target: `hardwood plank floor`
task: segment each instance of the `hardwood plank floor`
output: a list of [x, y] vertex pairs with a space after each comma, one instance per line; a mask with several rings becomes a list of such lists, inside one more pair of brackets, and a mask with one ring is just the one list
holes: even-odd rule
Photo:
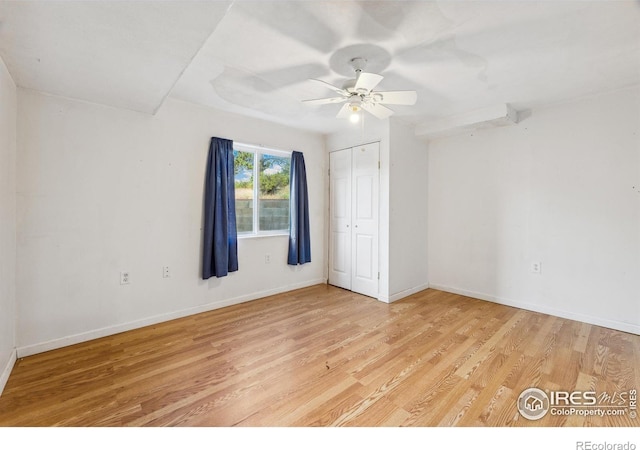
[[640, 388], [640, 336], [429, 289], [390, 305], [334, 287], [319, 285], [19, 359], [0, 398], [0, 426], [594, 426], [638, 426], [640, 421], [627, 412], [618, 416], [546, 415], [538, 421], [526, 420], [517, 411], [517, 399], [524, 388], [535, 387], [548, 391], [589, 390], [609, 395]]

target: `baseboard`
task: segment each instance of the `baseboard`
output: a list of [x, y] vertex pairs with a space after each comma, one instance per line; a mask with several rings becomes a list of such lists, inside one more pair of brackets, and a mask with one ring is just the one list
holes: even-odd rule
[[191, 308], [154, 316], [122, 324], [101, 328], [44, 342], [17, 348], [17, 357], [24, 357], [72, 345], [143, 327], [160, 323], [229, 306], [235, 305], [278, 294], [319, 284], [326, 284], [326, 279], [315, 279], [309, 281], [249, 294], [221, 301], [206, 304]]
[[17, 353], [16, 349], [13, 349], [10, 355], [6, 365], [3, 370], [0, 376], [0, 395], [1, 395], [8, 380], [12, 370], [17, 360]]
[[392, 303], [401, 299], [409, 296], [429, 288], [430, 286], [427, 282], [425, 284], [401, 291], [401, 292], [394, 294], [390, 296], [378, 296], [378, 300], [387, 303]]
[[629, 333], [640, 335], [640, 326], [623, 322], [616, 321], [549, 307], [542, 305], [527, 303], [504, 298], [482, 293], [443, 285], [434, 284], [430, 284], [430, 288], [488, 301], [504, 305], [563, 318], [582, 322]]

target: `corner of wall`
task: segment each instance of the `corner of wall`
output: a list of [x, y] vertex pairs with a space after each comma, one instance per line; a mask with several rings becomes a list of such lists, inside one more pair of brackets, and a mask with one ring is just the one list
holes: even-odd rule
[[0, 259], [0, 310], [4, 311], [0, 318], [0, 395], [8, 379], [16, 360], [16, 274], [16, 216], [16, 193], [17, 125], [17, 86], [3, 61], [0, 57], [0, 103], [2, 107], [0, 111], [0, 167], [2, 171], [0, 175], [0, 248]]
[[427, 288], [428, 274], [426, 265], [427, 257], [427, 179], [428, 161], [426, 144], [415, 136], [413, 125], [399, 119], [390, 120], [389, 155], [390, 166], [389, 171], [389, 288], [388, 296], [391, 302]]
[[10, 355], [6, 365], [0, 375], [0, 394], [1, 396], [6, 385], [10, 375], [17, 360], [17, 352], [15, 348], [14, 348]]

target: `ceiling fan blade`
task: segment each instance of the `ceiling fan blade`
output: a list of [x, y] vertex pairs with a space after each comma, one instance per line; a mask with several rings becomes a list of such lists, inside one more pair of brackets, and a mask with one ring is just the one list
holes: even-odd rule
[[351, 113], [348, 102], [347, 104], [344, 104], [336, 116], [337, 118], [344, 119], [349, 118], [349, 117]]
[[322, 80], [311, 78], [310, 81], [314, 81], [321, 84], [337, 93], [346, 97], [348, 97], [349, 93], [342, 89], [332, 85]]
[[361, 72], [358, 77], [355, 85], [353, 90], [358, 91], [362, 89], [367, 91], [367, 93], [371, 91], [384, 77], [380, 75]]
[[372, 93], [373, 98], [377, 104], [384, 104], [407, 105], [414, 105], [417, 100], [417, 91], [380, 91]]
[[[379, 119], [385, 119], [392, 115], [394, 112], [390, 109], [386, 107], [379, 104], [371, 104], [363, 103], [362, 108], [366, 111], [370, 113]], [[348, 104], [344, 106], [348, 106]]]
[[324, 98], [316, 99], [304, 100], [302, 101], [303, 103], [319, 105], [325, 104], [340, 103], [341, 103], [347, 100], [347, 97], [334, 97], [330, 98]]

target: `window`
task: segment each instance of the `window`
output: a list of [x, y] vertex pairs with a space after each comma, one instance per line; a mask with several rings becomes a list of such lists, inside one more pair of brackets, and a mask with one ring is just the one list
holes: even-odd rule
[[237, 230], [239, 235], [259, 235], [288, 233], [289, 223], [289, 184], [291, 157], [289, 153], [234, 143], [235, 193]]

